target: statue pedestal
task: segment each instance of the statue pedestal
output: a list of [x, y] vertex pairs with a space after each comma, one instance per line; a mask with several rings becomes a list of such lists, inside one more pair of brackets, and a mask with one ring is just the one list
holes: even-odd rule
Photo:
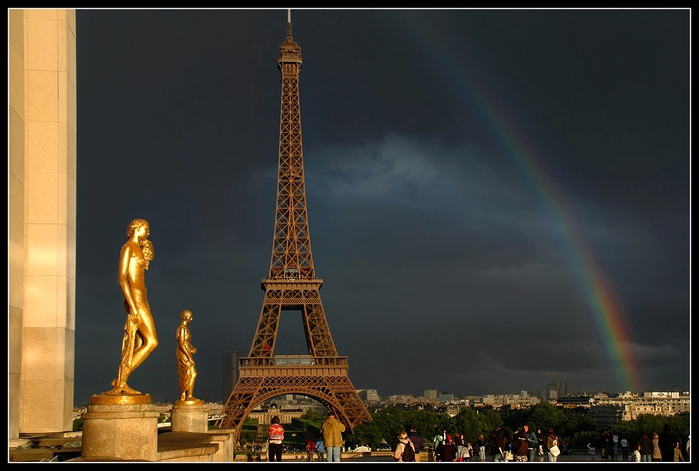
[[157, 424], [159, 413], [154, 410], [150, 395], [146, 394], [132, 395], [118, 395], [102, 394], [92, 396], [90, 404], [87, 408], [87, 412], [82, 414], [83, 423], [82, 446], [82, 458], [86, 460], [132, 460], [157, 461]]
[[171, 410], [171, 428], [172, 432], [197, 432], [199, 433], [208, 431], [208, 408], [201, 400], [178, 401], [176, 400]]

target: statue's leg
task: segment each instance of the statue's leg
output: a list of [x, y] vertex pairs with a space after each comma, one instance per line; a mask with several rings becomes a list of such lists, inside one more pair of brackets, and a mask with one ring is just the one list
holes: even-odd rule
[[129, 334], [127, 330], [125, 330], [122, 342], [122, 348], [120, 365], [119, 365], [117, 377], [110, 384], [115, 388], [122, 388], [128, 378], [129, 374], [125, 359], [128, 359], [129, 355], [128, 351], [129, 347]]
[[125, 329], [122, 345], [122, 355], [117, 377], [111, 384], [115, 394], [140, 394], [140, 392], [134, 390], [127, 385], [127, 381], [134, 368], [132, 364], [133, 357], [137, 334], [137, 324], [127, 319]]

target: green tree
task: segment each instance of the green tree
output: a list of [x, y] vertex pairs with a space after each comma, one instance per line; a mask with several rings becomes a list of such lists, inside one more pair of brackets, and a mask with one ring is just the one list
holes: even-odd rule
[[373, 448], [371, 449], [377, 448], [382, 444], [386, 435], [386, 430], [383, 423], [379, 420], [374, 419], [373, 421], [362, 424], [354, 428], [354, 434], [356, 438], [356, 442], [360, 444], [364, 444]]
[[307, 420], [306, 421], [310, 422], [318, 422], [322, 423], [327, 416], [321, 413], [314, 409], [310, 408], [299, 418]]
[[597, 431], [595, 420], [588, 416], [580, 414], [574, 414], [568, 417], [568, 426], [573, 428], [578, 431], [586, 431], [595, 432]]
[[543, 402], [536, 405], [529, 409], [530, 413], [529, 414], [528, 422], [533, 430], [541, 429], [543, 434], [549, 427], [553, 427], [554, 431], [559, 435], [566, 435], [567, 433], [568, 418], [559, 408], [548, 402]]
[[675, 434], [690, 434], [690, 416], [689, 412], [683, 412], [670, 417], [670, 424], [672, 429]]
[[355, 434], [359, 443], [368, 444], [373, 447], [378, 447], [383, 441], [392, 444], [394, 439], [402, 428], [402, 419], [401, 415], [404, 411], [393, 408], [385, 408], [369, 414], [372, 416], [372, 422], [365, 423], [360, 425], [355, 428]]
[[479, 411], [479, 418], [483, 425], [481, 431], [487, 439], [490, 433], [498, 428], [503, 426], [504, 424], [503, 420], [500, 414], [496, 411], [492, 409], [487, 409], [484, 411]]
[[404, 416], [404, 430], [409, 431], [411, 426], [415, 425], [417, 431], [421, 436], [426, 444], [431, 441], [434, 435], [434, 432], [441, 418], [441, 414], [436, 413], [432, 411], [418, 410], [409, 410]]
[[248, 443], [252, 443], [257, 441], [258, 419], [254, 419], [248, 418], [243, 425], [240, 435], [240, 442], [242, 446]]
[[457, 433], [463, 434], [466, 441], [474, 442], [481, 433], [485, 434], [483, 428], [484, 424], [479, 415], [473, 408], [464, 407], [460, 411], [454, 418], [454, 431]]

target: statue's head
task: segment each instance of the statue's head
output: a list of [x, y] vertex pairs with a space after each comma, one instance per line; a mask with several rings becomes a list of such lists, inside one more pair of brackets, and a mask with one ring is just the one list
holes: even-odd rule
[[148, 237], [150, 233], [149, 232], [149, 224], [146, 220], [142, 219], [134, 219], [129, 225], [127, 229], [127, 237], [131, 237], [135, 231], [142, 227], [146, 227], [146, 237]]

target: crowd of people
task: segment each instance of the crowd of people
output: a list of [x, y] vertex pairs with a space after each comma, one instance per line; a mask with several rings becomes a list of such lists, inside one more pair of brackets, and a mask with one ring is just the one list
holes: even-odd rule
[[[392, 450], [393, 459], [398, 462], [413, 461], [460, 462], [476, 461], [484, 462], [489, 453], [495, 462], [557, 462], [559, 456], [572, 454], [572, 449], [566, 441], [561, 442], [552, 427], [548, 427], [543, 433], [541, 429], [533, 430], [529, 424], [523, 424], [512, 435], [510, 440], [501, 426], [492, 431], [487, 441], [482, 433], [474, 441], [469, 441], [462, 433], [449, 433], [446, 429], [435, 435], [431, 443], [426, 443], [414, 424], [408, 431], [402, 431], [395, 439]], [[643, 462], [660, 461], [689, 461], [690, 447], [689, 435], [676, 438], [667, 423], [661, 432], [645, 433], [633, 447], [627, 438], [614, 433], [608, 428], [602, 431], [599, 442], [602, 460]], [[345, 427], [335, 416], [333, 412], [329, 412], [328, 417], [321, 427], [319, 439], [306, 439], [307, 462], [317, 456], [317, 461], [340, 462]], [[283, 428], [279, 423], [279, 418], [274, 416], [269, 428], [269, 461], [281, 461], [281, 445], [284, 435]], [[596, 447], [588, 442], [587, 447], [591, 461], [595, 459]]]
[[495, 462], [513, 461], [518, 462], [556, 462], [560, 454], [571, 454], [572, 450], [567, 443], [559, 443], [559, 438], [552, 427], [548, 427], [544, 434], [540, 429], [534, 430], [530, 428], [529, 424], [525, 424], [516, 430], [511, 441], [507, 438], [503, 429], [499, 427], [491, 433], [491, 453]]
[[[661, 432], [644, 433], [631, 451], [630, 442], [624, 437], [620, 438], [608, 428], [601, 433], [601, 460], [612, 461], [657, 462], [663, 461], [674, 462], [689, 461], [690, 449], [690, 435], [676, 437], [672, 432], [669, 424], [666, 424]], [[591, 459], [594, 459], [594, 453], [591, 453]], [[588, 448], [592, 447], [588, 443]]]
[[[435, 435], [430, 448], [434, 455], [426, 458], [439, 462], [487, 462], [487, 455], [491, 455], [496, 462], [514, 461], [519, 462], [532, 461], [536, 462], [547, 461], [555, 462], [560, 453], [570, 453], [570, 448], [565, 444], [558, 444], [558, 438], [552, 428], [548, 428], [546, 432], [542, 434], [541, 430], [533, 431], [528, 424], [525, 424], [514, 433], [512, 440], [508, 439], [503, 428], [499, 427], [491, 433], [488, 441], [482, 433], [473, 441], [468, 440], [463, 434], [456, 433], [449, 433], [446, 429]], [[416, 457], [419, 462], [420, 458], [419, 451], [425, 448], [424, 442], [413, 426], [407, 437], [418, 437], [413, 442], [418, 453]], [[393, 458], [397, 461], [404, 461], [400, 458], [401, 450], [396, 446]]]
[[[557, 462], [560, 455], [572, 455], [572, 449], [566, 441], [561, 441], [551, 426], [542, 433], [541, 429], [533, 430], [529, 424], [524, 424], [513, 433], [510, 440], [502, 427], [497, 428], [490, 434], [488, 442], [482, 434], [473, 442], [466, 440], [464, 435], [456, 433], [451, 434], [444, 430], [433, 438], [434, 461], [449, 462], [486, 461], [486, 454], [491, 455], [494, 462]], [[690, 455], [690, 435], [676, 437], [667, 423], [660, 433], [644, 434], [635, 446], [625, 437], [612, 432], [609, 427], [600, 434], [601, 458], [606, 461], [661, 461], [688, 462]], [[591, 442], [587, 446], [591, 461], [595, 459], [597, 449]], [[397, 450], [393, 458], [400, 462]], [[416, 450], [421, 450], [424, 446], [420, 437], [420, 447]], [[413, 427], [411, 433], [418, 435]]]

